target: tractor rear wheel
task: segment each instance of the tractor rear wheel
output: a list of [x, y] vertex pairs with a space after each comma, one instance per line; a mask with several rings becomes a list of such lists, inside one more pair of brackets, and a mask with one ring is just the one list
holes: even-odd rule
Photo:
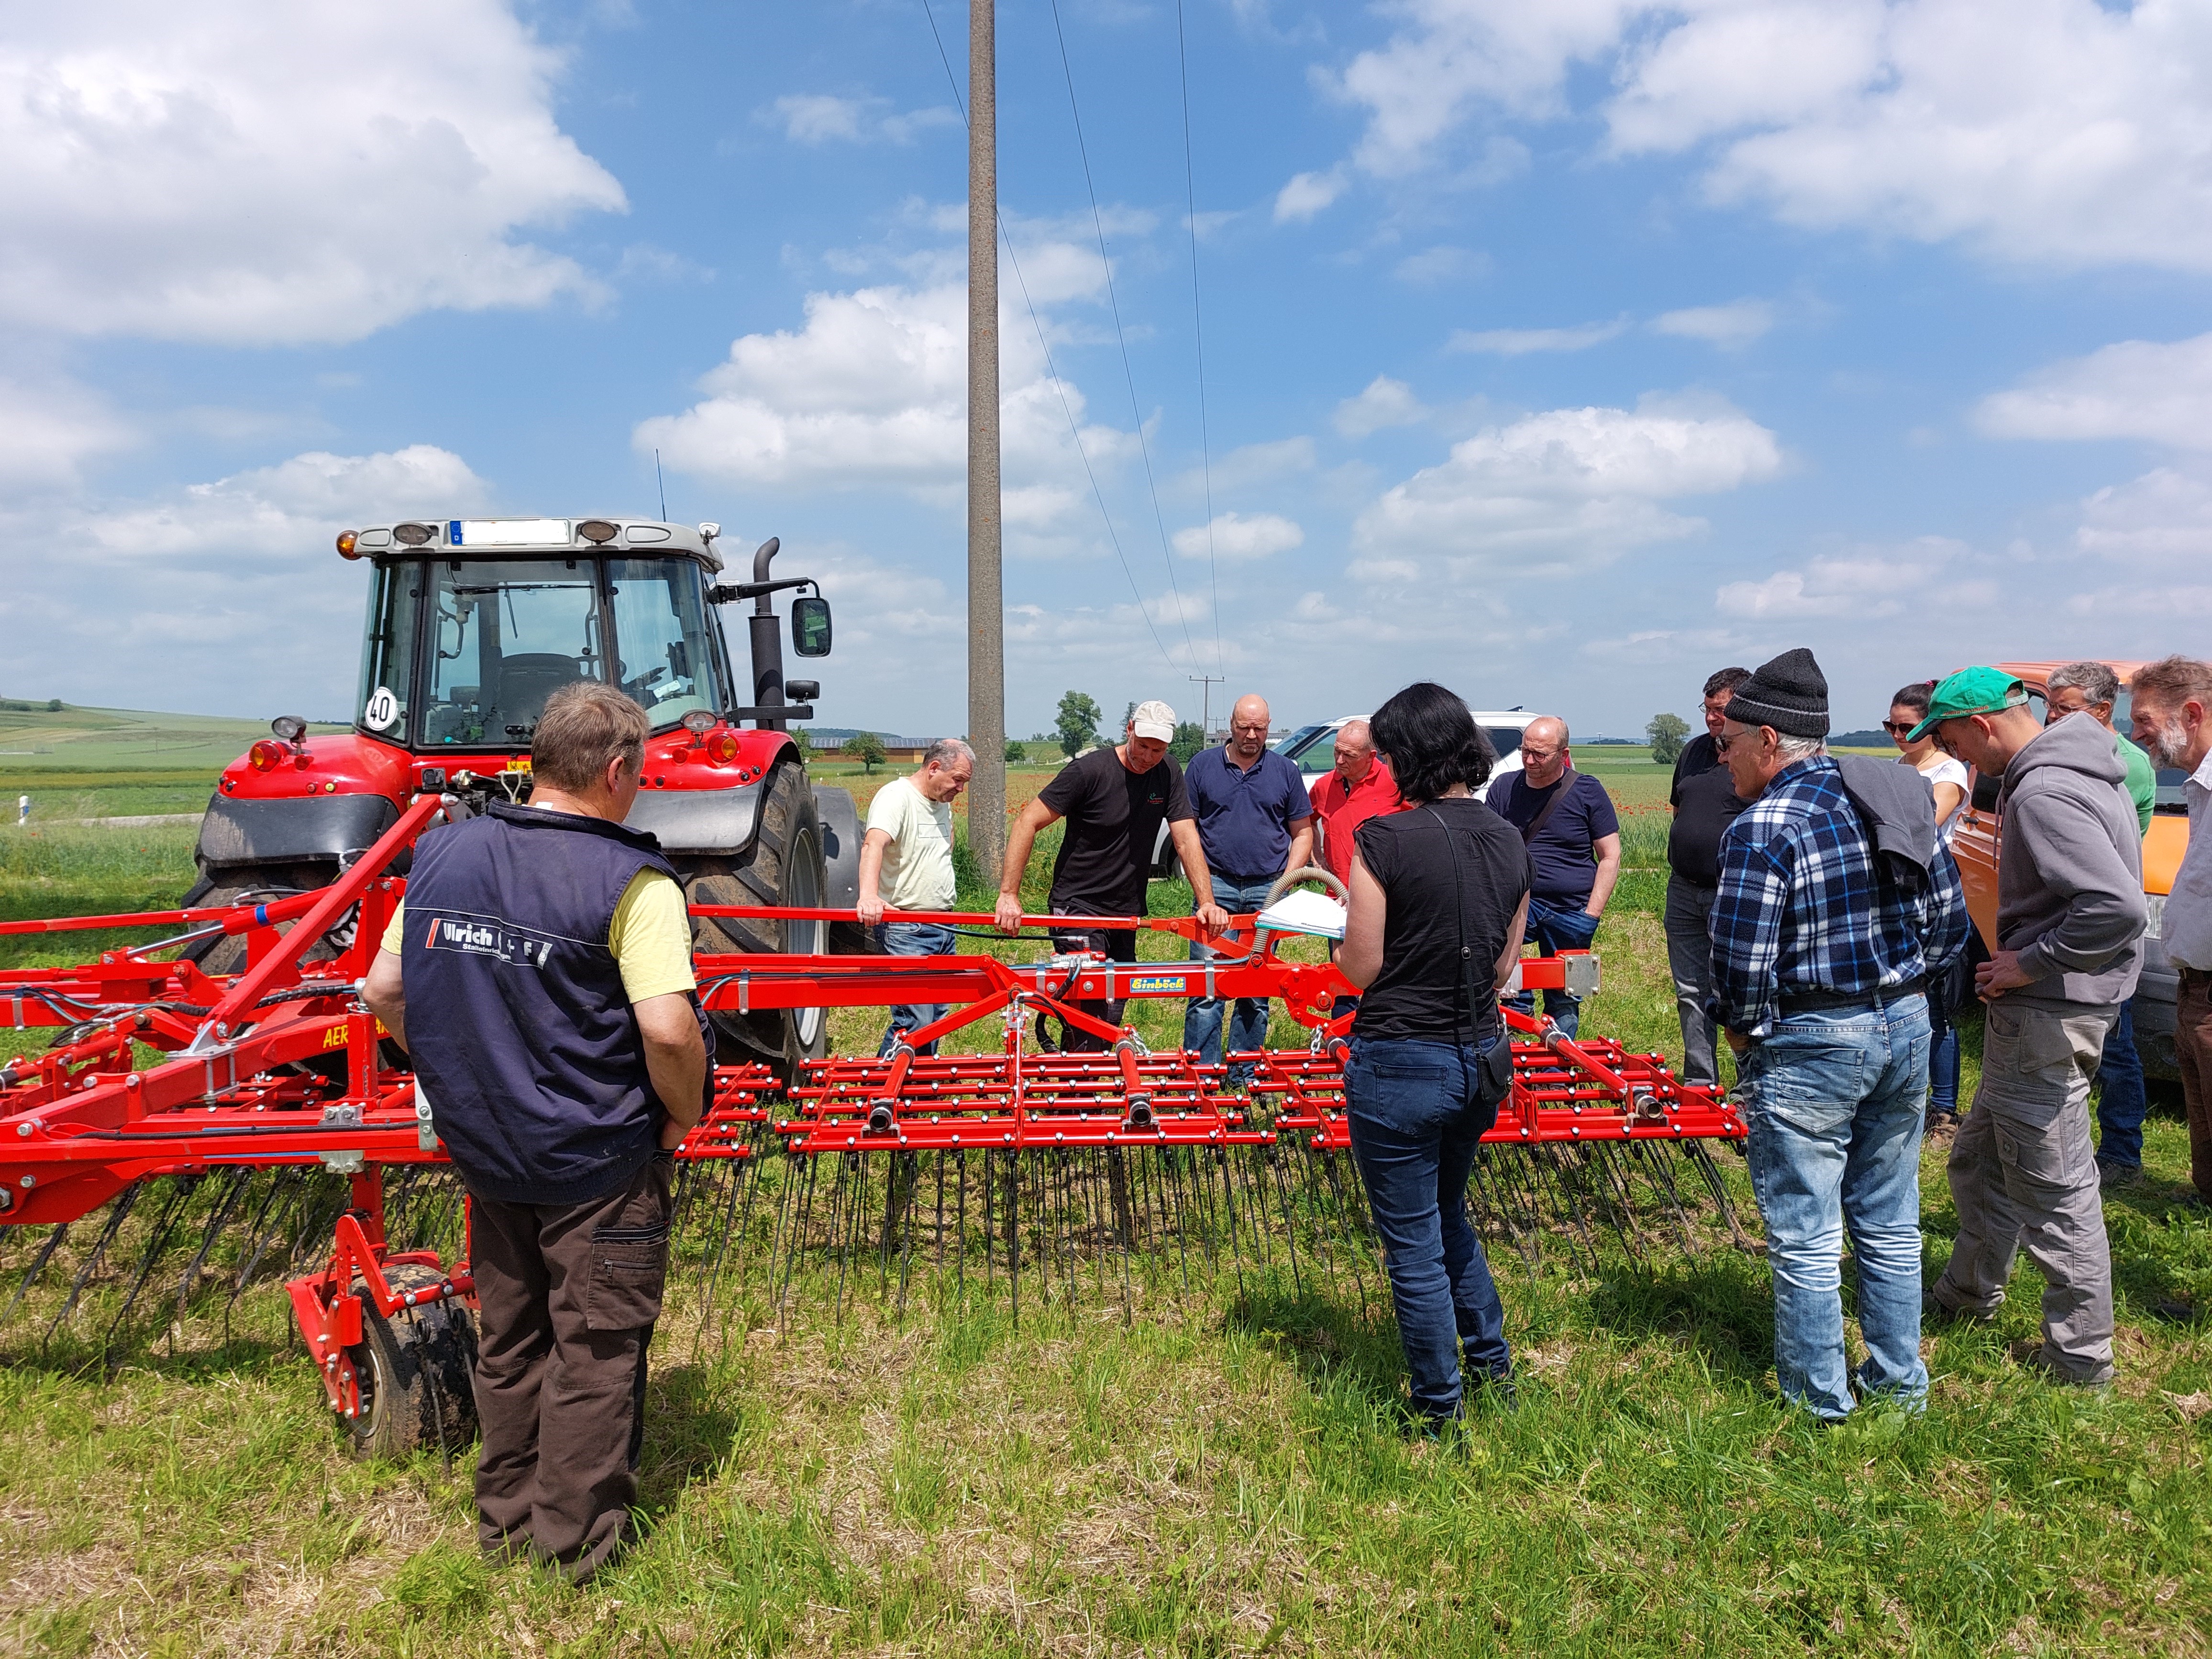
[[[349, 1425], [353, 1452], [362, 1459], [404, 1458], [420, 1449], [441, 1447], [449, 1453], [469, 1445], [479, 1432], [471, 1378], [477, 1350], [474, 1319], [464, 1304], [445, 1298], [398, 1311], [388, 1321], [373, 1306], [364, 1285], [354, 1292], [362, 1303], [362, 1342], [346, 1351], [356, 1378], [360, 1410]], [[386, 1269], [386, 1281], [396, 1291], [418, 1290], [438, 1284], [442, 1275], [428, 1267], [405, 1263]]]
[[[821, 905], [824, 882], [822, 836], [812, 793], [803, 765], [788, 762], [776, 768], [763, 790], [757, 832], [748, 851], [734, 856], [705, 855], [677, 860], [690, 902], [697, 903], [810, 908]], [[720, 1011], [714, 1015], [723, 1060], [764, 1060], [788, 1082], [798, 1080], [805, 1060], [821, 1057], [827, 1048], [827, 1010], [811, 1008], [744, 1013]], [[822, 953], [829, 948], [829, 927], [821, 921], [775, 921], [702, 917], [695, 921], [695, 950], [710, 953]]]
[[[339, 870], [335, 861], [314, 861], [226, 867], [202, 878], [184, 897], [182, 908], [212, 908], [246, 902], [287, 897], [327, 885], [338, 878]], [[246, 966], [246, 945], [243, 936], [220, 936], [187, 946], [183, 954], [210, 975], [241, 973]], [[357, 911], [351, 910], [303, 956], [305, 962], [329, 961], [349, 944]], [[277, 923], [280, 936], [289, 932], [294, 923]]]

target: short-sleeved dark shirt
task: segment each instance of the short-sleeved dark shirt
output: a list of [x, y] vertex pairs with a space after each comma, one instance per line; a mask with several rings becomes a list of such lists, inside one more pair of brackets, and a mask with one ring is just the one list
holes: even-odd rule
[[1181, 768], [1170, 756], [1142, 774], [1129, 772], [1113, 747], [1103, 747], [1068, 762], [1045, 787], [1037, 799], [1066, 820], [1063, 842], [1054, 868], [1049, 903], [1057, 914], [1111, 916], [1141, 916], [1146, 912], [1146, 883], [1160, 823], [1192, 818]]
[[1283, 874], [1291, 843], [1290, 823], [1310, 817], [1313, 808], [1297, 765], [1279, 753], [1263, 749], [1251, 769], [1241, 769], [1228, 759], [1225, 746], [1206, 749], [1193, 757], [1185, 776], [1186, 788], [1209, 870], [1249, 884]]
[[1674, 875], [1694, 886], [1709, 889], [1718, 886], [1720, 842], [1729, 823], [1748, 805], [1735, 793], [1732, 778], [1718, 756], [1710, 735], [1700, 735], [1678, 759], [1671, 795], [1674, 816], [1669, 833], [1668, 858]]
[[1556, 905], [1587, 906], [1593, 888], [1595, 866], [1595, 842], [1619, 832], [1618, 818], [1608, 794], [1593, 776], [1570, 769], [1556, 783], [1540, 790], [1527, 787], [1521, 771], [1510, 772], [1490, 784], [1486, 803], [1518, 832], [1534, 821], [1552, 799], [1562, 790], [1568, 792], [1528, 846], [1532, 871], [1533, 896]]
[[[1381, 886], [1386, 897], [1382, 966], [1360, 1000], [1353, 1034], [1368, 1039], [1480, 1042], [1498, 1033], [1496, 996], [1488, 990], [1516, 912], [1529, 887], [1530, 861], [1517, 832], [1480, 800], [1454, 797], [1364, 821], [1354, 833], [1360, 860]], [[1463, 987], [1462, 961], [1473, 963], [1482, 993], [1476, 1006], [1469, 1010]], [[1456, 875], [1448, 836], [1460, 846]]]

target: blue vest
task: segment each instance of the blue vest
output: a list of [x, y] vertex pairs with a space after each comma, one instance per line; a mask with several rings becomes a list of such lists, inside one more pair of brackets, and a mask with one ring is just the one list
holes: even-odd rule
[[653, 836], [586, 817], [494, 803], [486, 814], [434, 830], [419, 840], [407, 884], [402, 962], [410, 1049], [447, 1152], [472, 1194], [494, 1200], [550, 1206], [585, 1203], [622, 1188], [654, 1153], [661, 1109], [648, 1074], [643, 1041], [607, 939], [614, 909], [633, 877], [644, 869], [676, 876]]

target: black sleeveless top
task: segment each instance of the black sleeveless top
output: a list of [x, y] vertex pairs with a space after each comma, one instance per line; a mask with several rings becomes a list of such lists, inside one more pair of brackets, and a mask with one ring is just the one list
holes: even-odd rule
[[[1364, 821], [1355, 834], [1360, 860], [1382, 887], [1387, 900], [1382, 969], [1361, 999], [1352, 1034], [1368, 1039], [1481, 1043], [1500, 1029], [1496, 1000], [1487, 990], [1515, 914], [1531, 884], [1529, 860], [1519, 833], [1481, 800], [1471, 797], [1447, 799]], [[1463, 993], [1462, 960], [1472, 960], [1484, 994], [1471, 1011]], [[1451, 843], [1459, 848], [1456, 876]]]

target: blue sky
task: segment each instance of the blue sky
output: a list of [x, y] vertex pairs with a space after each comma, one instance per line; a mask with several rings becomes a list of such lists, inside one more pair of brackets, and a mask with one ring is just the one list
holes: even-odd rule
[[[1360, 711], [1417, 676], [1616, 735], [1691, 705], [1708, 670], [1809, 643], [1835, 684], [1838, 726], [1870, 725], [1896, 684], [1977, 659], [2206, 650], [2212, 602], [2212, 4], [1963, 0], [1408, 0], [1377, 6], [1183, 0], [1206, 422], [1202, 443], [1174, 0], [1000, 0], [1001, 204], [1021, 281], [1004, 265], [1009, 729], [1042, 730], [1062, 690], [1196, 705], [1195, 672], [1268, 695], [1281, 722]], [[210, 3], [14, 9], [0, 33], [0, 550], [6, 695], [248, 714], [343, 712], [352, 698], [363, 574], [330, 551], [337, 529], [413, 513], [656, 513], [655, 447], [674, 518], [720, 520], [732, 546], [780, 535], [787, 572], [820, 576], [839, 614], [822, 720], [916, 733], [963, 724], [964, 135], [923, 0], [785, 6], [402, 0], [375, 8]], [[965, 95], [965, 5], [930, 0]], [[1060, 52], [1064, 37], [1097, 199], [1094, 219]]]

